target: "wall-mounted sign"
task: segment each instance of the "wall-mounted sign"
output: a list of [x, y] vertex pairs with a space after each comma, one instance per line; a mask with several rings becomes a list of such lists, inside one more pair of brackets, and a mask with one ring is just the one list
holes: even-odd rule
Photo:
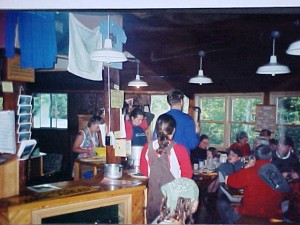
[[276, 106], [274, 105], [256, 105], [256, 110], [255, 129], [256, 131], [260, 131], [263, 129], [267, 129], [271, 131], [271, 132], [275, 132], [276, 128]]

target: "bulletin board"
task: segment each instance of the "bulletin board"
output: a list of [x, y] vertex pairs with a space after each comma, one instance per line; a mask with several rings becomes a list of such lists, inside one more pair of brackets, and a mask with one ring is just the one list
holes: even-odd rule
[[267, 129], [271, 131], [271, 132], [275, 132], [276, 128], [276, 106], [274, 105], [256, 105], [255, 129], [256, 131], [260, 131], [263, 129]]

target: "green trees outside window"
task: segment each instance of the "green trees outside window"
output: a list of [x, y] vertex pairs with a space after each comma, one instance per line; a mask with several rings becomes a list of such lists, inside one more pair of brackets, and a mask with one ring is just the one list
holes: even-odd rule
[[201, 119], [201, 133], [209, 135], [211, 145], [224, 149], [228, 148], [235, 140], [236, 133], [242, 130], [247, 132], [249, 136], [249, 143], [251, 147], [253, 140], [258, 134], [255, 130], [255, 113], [256, 105], [262, 103], [263, 97], [263, 93], [254, 93], [252, 94], [226, 94], [200, 95], [196, 95], [196, 99], [195, 102], [200, 106], [202, 110]]
[[52, 94], [54, 93], [35, 93], [33, 96], [33, 128], [57, 128], [64, 129], [68, 128], [68, 98], [67, 94], [58, 93]]

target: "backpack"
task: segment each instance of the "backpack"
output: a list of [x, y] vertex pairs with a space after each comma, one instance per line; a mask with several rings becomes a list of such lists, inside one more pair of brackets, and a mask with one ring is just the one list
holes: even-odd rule
[[289, 190], [289, 186], [287, 181], [280, 172], [274, 164], [270, 163], [264, 165], [258, 170], [258, 174], [261, 179], [269, 186], [274, 190], [276, 190], [280, 192], [288, 192]]

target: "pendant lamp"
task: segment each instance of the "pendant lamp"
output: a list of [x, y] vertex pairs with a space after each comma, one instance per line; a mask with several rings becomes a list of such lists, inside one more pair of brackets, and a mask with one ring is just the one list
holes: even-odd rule
[[300, 40], [296, 41], [292, 43], [291, 43], [286, 51], [287, 54], [291, 55], [300, 56]]
[[212, 82], [211, 78], [205, 76], [202, 69], [202, 57], [206, 56], [204, 51], [199, 51], [200, 61], [200, 68], [198, 72], [198, 75], [194, 77], [192, 77], [189, 81], [189, 83], [199, 84], [200, 85], [205, 84], [212, 83]]
[[272, 54], [270, 58], [270, 62], [258, 68], [256, 72], [258, 74], [270, 74], [273, 76], [275, 76], [277, 74], [283, 74], [290, 73], [290, 69], [287, 66], [277, 63], [277, 58], [275, 54], [275, 39], [279, 37], [280, 35], [281, 34], [277, 31], [273, 31], [271, 34], [271, 35], [273, 39], [273, 50]]
[[112, 48], [112, 41], [109, 36], [110, 30], [110, 25], [109, 14], [108, 16], [108, 29], [107, 38], [105, 39], [104, 46], [103, 48], [95, 51], [90, 55], [90, 59], [96, 61], [104, 62], [109, 63], [116, 63], [123, 62], [127, 61], [127, 58], [124, 53], [116, 50]]
[[140, 61], [138, 60], [136, 60], [137, 66], [137, 72], [135, 80], [130, 81], [128, 84], [128, 86], [133, 86], [138, 88], [140, 87], [144, 87], [149, 85], [144, 81], [140, 79], [139, 71], [139, 67]]

